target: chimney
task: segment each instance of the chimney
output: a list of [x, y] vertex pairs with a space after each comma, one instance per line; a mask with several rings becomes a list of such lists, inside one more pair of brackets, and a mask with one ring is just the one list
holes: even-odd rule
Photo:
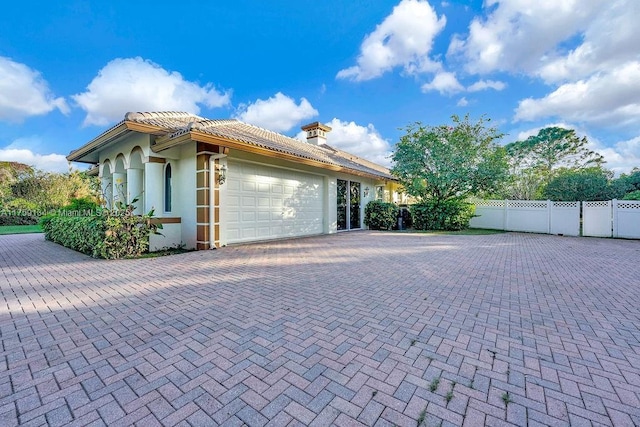
[[317, 145], [326, 144], [326, 133], [331, 132], [332, 128], [323, 124], [319, 122], [316, 122], [305, 125], [300, 128], [307, 133], [307, 142], [311, 144]]

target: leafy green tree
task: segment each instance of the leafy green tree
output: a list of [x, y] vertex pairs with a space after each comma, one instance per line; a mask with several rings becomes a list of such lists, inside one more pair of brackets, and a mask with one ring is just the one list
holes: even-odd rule
[[631, 190], [631, 191], [635, 191], [640, 190], [640, 168], [637, 168], [637, 167], [632, 170], [630, 174], [628, 175], [623, 174], [624, 178], [628, 184]]
[[502, 192], [499, 193], [500, 197], [502, 198], [514, 200], [538, 200], [544, 198], [542, 194], [545, 184], [545, 178], [538, 170], [531, 168], [520, 170], [515, 170], [510, 168], [509, 178]]
[[459, 200], [472, 195], [481, 195], [497, 191], [506, 178], [508, 169], [504, 148], [495, 143], [502, 135], [496, 128], [486, 126], [489, 119], [481, 118], [475, 123], [470, 123], [468, 115], [463, 118], [453, 115], [453, 125], [427, 126], [419, 122], [410, 125], [405, 128], [406, 134], [401, 137], [392, 156], [394, 164], [390, 172], [398, 178], [408, 194], [422, 201], [436, 201]]
[[635, 190], [624, 195], [623, 200], [640, 200], [640, 190]]
[[510, 179], [505, 194], [505, 198], [516, 199], [535, 199], [544, 198], [543, 191], [545, 185], [549, 184], [559, 170], [599, 167], [605, 162], [602, 156], [588, 148], [588, 141], [586, 137], [579, 138], [573, 129], [567, 129], [559, 127], [549, 127], [540, 130], [536, 135], [530, 137], [523, 141], [516, 141], [505, 146], [508, 157], [510, 169]]
[[520, 169], [534, 168], [550, 179], [553, 170], [560, 168], [576, 169], [600, 166], [604, 163], [603, 157], [598, 153], [588, 149], [588, 141], [586, 137], [579, 138], [573, 129], [568, 129], [557, 127], [548, 127], [540, 130], [537, 135], [531, 136], [523, 141], [518, 141], [508, 144], [505, 148], [513, 163], [518, 165]]
[[628, 193], [640, 191], [640, 168], [634, 168], [630, 174], [622, 174], [619, 178], [614, 181], [614, 185], [619, 188], [621, 193], [621, 197]]
[[27, 208], [35, 210], [48, 210], [66, 206], [75, 198], [95, 198], [95, 187], [93, 183], [97, 178], [88, 176], [85, 172], [74, 171], [67, 173], [51, 173], [29, 168], [18, 176], [9, 184], [9, 194], [5, 203], [9, 206], [17, 208]]
[[34, 169], [28, 165], [16, 162], [0, 161], [0, 205], [4, 205], [14, 198], [12, 191], [12, 185], [25, 177], [34, 173]]
[[559, 201], [582, 201], [609, 200], [620, 196], [619, 189], [612, 185], [612, 172], [599, 167], [590, 167], [592, 168], [574, 169], [563, 169], [558, 172], [545, 187], [543, 191], [544, 198]]

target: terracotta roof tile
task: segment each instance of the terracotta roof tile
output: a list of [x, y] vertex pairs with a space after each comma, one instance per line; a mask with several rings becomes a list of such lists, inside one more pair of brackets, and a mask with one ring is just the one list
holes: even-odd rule
[[163, 128], [169, 133], [191, 125], [191, 129], [211, 135], [226, 138], [267, 149], [346, 168], [380, 177], [384, 179], [393, 179], [387, 168], [325, 144], [315, 145], [233, 119], [212, 120], [184, 112], [131, 112], [126, 114], [125, 121], [138, 122]]

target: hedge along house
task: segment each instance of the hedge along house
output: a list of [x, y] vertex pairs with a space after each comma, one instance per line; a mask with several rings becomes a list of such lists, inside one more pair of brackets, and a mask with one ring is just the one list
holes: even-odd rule
[[211, 120], [181, 112], [155, 112], [150, 113], [127, 113], [124, 120], [68, 155], [67, 160], [97, 165], [107, 207], [113, 207], [117, 201], [130, 203], [137, 198], [134, 212], [140, 214], [154, 209], [157, 220], [163, 224], [162, 236], [151, 236], [150, 250], [181, 245], [198, 249], [216, 248], [229, 244], [364, 229], [364, 206], [376, 197], [391, 200], [398, 186], [387, 168], [326, 145], [326, 134], [332, 129], [320, 123], [313, 123], [302, 127], [307, 133], [307, 143], [236, 120]]

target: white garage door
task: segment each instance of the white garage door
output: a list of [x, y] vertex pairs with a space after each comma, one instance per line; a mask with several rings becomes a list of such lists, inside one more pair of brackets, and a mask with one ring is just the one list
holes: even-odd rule
[[226, 227], [228, 243], [234, 243], [278, 238], [319, 234], [323, 232], [323, 177], [282, 169], [274, 168], [248, 163], [230, 161], [228, 167], [226, 204], [221, 208], [226, 209]]

